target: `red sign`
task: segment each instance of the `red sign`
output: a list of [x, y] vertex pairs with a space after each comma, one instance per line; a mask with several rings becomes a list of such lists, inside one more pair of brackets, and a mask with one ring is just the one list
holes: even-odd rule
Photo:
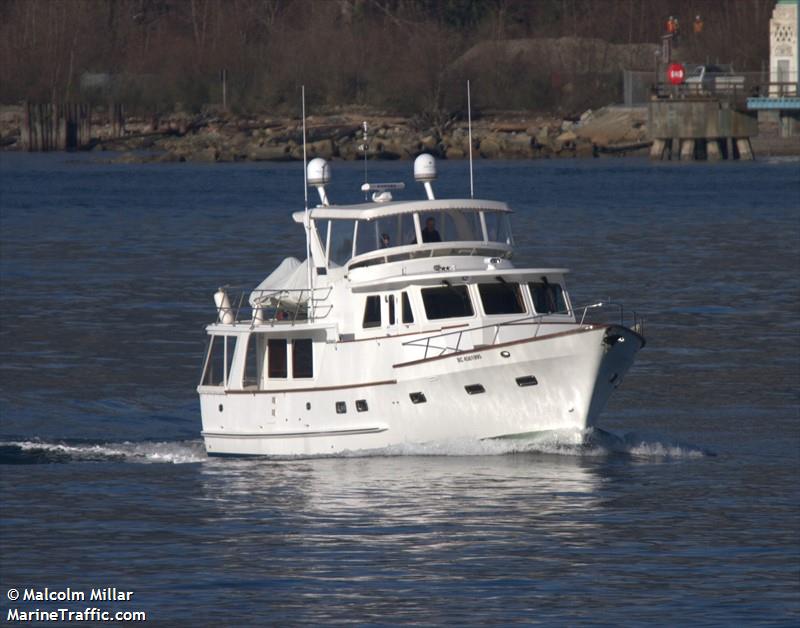
[[674, 85], [678, 85], [684, 83], [685, 73], [685, 69], [683, 65], [679, 63], [671, 63], [667, 69], [667, 77], [670, 83]]

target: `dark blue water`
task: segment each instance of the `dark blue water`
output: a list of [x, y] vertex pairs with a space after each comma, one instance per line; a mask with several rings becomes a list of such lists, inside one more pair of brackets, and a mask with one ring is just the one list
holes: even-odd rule
[[[303, 255], [303, 232], [288, 217], [302, 206], [302, 169], [297, 165], [102, 165], [83, 155], [1, 155], [0, 160], [0, 505], [0, 594], [4, 621], [9, 608], [97, 607], [146, 611], [150, 624], [245, 625], [354, 622], [361, 623], [798, 624], [800, 614], [800, 161], [686, 165], [626, 160], [477, 163], [477, 196], [509, 201], [517, 210], [518, 263], [572, 267], [571, 292], [575, 303], [611, 298], [646, 313], [648, 345], [605, 413], [603, 427], [623, 438], [624, 446], [581, 449], [562, 442], [519, 447], [454, 442], [353, 457], [279, 462], [207, 460], [199, 439], [200, 419], [195, 392], [206, 324], [214, 315], [212, 293], [221, 284], [256, 285], [285, 255]], [[132, 602], [48, 603], [8, 601], [8, 588], [45, 587], [86, 591], [104, 586], [134, 591]], [[333, 202], [358, 201], [361, 165], [334, 163]], [[439, 195], [465, 195], [469, 187], [465, 163], [440, 163]], [[408, 181], [407, 197], [420, 197], [408, 163], [373, 164], [374, 179]]]

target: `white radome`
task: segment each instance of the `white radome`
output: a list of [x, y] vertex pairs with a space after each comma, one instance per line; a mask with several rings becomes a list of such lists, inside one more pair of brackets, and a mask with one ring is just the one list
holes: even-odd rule
[[330, 166], [326, 160], [322, 158], [314, 158], [308, 163], [307, 172], [308, 183], [314, 186], [329, 184], [331, 177]]
[[435, 159], [431, 154], [423, 153], [416, 158], [414, 162], [414, 176], [416, 181], [421, 182], [431, 181], [435, 180], [437, 176], [436, 163]]

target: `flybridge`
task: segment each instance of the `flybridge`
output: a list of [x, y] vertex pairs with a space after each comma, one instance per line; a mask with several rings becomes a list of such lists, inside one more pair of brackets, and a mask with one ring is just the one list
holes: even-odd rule
[[315, 268], [306, 284], [312, 284], [314, 275], [319, 276], [339, 267], [351, 269], [423, 257], [465, 256], [509, 259], [511, 255], [513, 242], [508, 216], [512, 211], [505, 203], [478, 199], [436, 199], [432, 185], [437, 175], [435, 158], [428, 154], [422, 154], [414, 161], [414, 177], [425, 189], [427, 199], [408, 201], [394, 201], [391, 192], [406, 189], [402, 182], [378, 183], [365, 182], [360, 188], [365, 192], [372, 192], [372, 201], [354, 205], [336, 205], [331, 203], [327, 188], [331, 180], [331, 168], [327, 161], [317, 157], [307, 164], [308, 185], [316, 187], [321, 204], [293, 214], [294, 221], [306, 227], [309, 244], [309, 256], [314, 263], [305, 266], [306, 273]]

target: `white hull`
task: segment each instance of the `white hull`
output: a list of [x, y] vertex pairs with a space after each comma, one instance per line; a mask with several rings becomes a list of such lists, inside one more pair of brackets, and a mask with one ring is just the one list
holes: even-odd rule
[[[346, 370], [351, 384], [332, 386], [317, 385], [295, 390], [200, 390], [204, 438], [209, 455], [309, 456], [385, 448], [398, 445], [464, 439], [486, 439], [547, 430], [584, 429], [595, 425], [613, 389], [619, 385], [644, 341], [639, 335], [622, 326], [583, 326], [552, 335], [522, 338], [426, 359], [408, 361], [380, 367], [366, 359], [355, 362], [348, 360], [346, 349], [332, 354], [342, 368], [329, 365], [343, 381]], [[520, 386], [516, 378], [535, 376], [536, 384]], [[485, 391], [469, 395], [464, 387], [480, 384]], [[412, 403], [411, 393], [424, 393], [425, 403]], [[336, 414], [336, 402], [346, 402], [346, 413]], [[366, 401], [367, 410], [356, 411], [356, 400]], [[379, 340], [385, 353], [393, 338]], [[400, 340], [393, 340], [399, 351]]]

